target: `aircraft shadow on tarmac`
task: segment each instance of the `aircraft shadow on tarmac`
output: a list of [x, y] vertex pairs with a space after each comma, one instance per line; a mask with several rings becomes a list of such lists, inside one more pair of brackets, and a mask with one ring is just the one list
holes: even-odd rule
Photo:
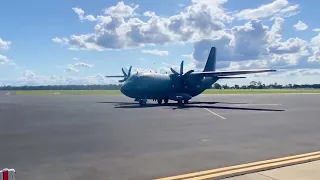
[[190, 102], [187, 104], [180, 106], [176, 103], [160, 104], [162, 105], [152, 103], [141, 106], [137, 103], [131, 102], [97, 102], [99, 103], [116, 104], [114, 108], [121, 108], [125, 109], [128, 108], [149, 108], [162, 106], [163, 107], [172, 107], [172, 110], [181, 109], [199, 108], [216, 109], [234, 110], [238, 110], [257, 111], [273, 111], [277, 112], [286, 111], [282, 109], [257, 108], [240, 107], [224, 106], [217, 106], [213, 104], [221, 104], [234, 105], [249, 104], [247, 103], [242, 103], [222, 102], [205, 102], [193, 101], [195, 102]]

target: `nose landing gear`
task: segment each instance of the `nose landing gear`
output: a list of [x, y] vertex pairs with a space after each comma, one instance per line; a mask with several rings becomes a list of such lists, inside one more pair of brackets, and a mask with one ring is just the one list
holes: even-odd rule
[[139, 102], [140, 106], [146, 105], [147, 101], [146, 99], [139, 99]]

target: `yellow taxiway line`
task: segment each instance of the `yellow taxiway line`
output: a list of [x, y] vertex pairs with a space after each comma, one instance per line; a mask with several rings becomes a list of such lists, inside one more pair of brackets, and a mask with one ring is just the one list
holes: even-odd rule
[[195, 180], [214, 179], [218, 179], [230, 177], [240, 175], [257, 172], [287, 166], [303, 163], [319, 160], [320, 160], [320, 151], [316, 152], [309, 153], [297, 155], [286, 157], [268, 160], [251, 163], [244, 164], [227, 167], [210, 170], [203, 171], [192, 173], [163, 178], [155, 179], [156, 180]]

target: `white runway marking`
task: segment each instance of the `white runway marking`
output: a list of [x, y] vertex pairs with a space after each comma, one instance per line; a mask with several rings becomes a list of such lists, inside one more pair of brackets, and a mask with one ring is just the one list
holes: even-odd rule
[[205, 110], [211, 113], [212, 114], [217, 116], [223, 119], [227, 119], [226, 118], [210, 110], [206, 108], [202, 108]]

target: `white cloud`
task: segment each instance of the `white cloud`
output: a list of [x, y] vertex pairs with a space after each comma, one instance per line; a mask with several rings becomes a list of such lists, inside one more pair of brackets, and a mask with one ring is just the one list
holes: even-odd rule
[[141, 52], [143, 53], [156, 55], [161, 56], [168, 56], [169, 52], [167, 51], [163, 51], [156, 49], [152, 49], [154, 50], [142, 50]]
[[35, 73], [33, 71], [29, 70], [24, 70], [22, 73], [22, 77], [25, 78], [30, 79], [35, 77]]
[[67, 72], [79, 72], [79, 70], [75, 68], [71, 65], [68, 65], [65, 70]]
[[276, 43], [269, 46], [268, 48], [271, 53], [278, 54], [295, 53], [305, 50], [306, 50], [307, 46], [308, 46], [308, 42], [299, 38], [289, 38], [287, 41], [283, 42], [276, 42]]
[[274, 16], [276, 16], [287, 17], [285, 18], [290, 17], [296, 15], [300, 12], [299, 10], [299, 6], [297, 3], [296, 5], [292, 5], [287, 7], [283, 9], [278, 13]]
[[126, 6], [122, 0], [121, 2], [117, 2], [119, 3], [115, 6], [112, 6], [104, 10], [105, 14], [115, 17], [122, 17], [122, 18], [134, 16], [134, 11], [140, 6], [136, 5], [133, 7], [127, 5]]
[[320, 63], [320, 49], [319, 48], [315, 48], [314, 47], [312, 56], [308, 57], [308, 62], [313, 63]]
[[313, 31], [318, 32], [320, 32], [320, 28], [317, 28], [313, 29]]
[[0, 38], [0, 50], [8, 50], [10, 48], [11, 42], [9, 41], [5, 41]]
[[6, 65], [4, 64], [11, 65], [15, 65], [15, 63], [11, 60], [9, 59], [5, 56], [0, 54], [0, 65]]
[[[297, 10], [298, 6], [296, 5], [288, 6], [290, 5], [288, 1], [289, 0], [276, 0], [272, 2], [271, 3], [262, 5], [257, 8], [253, 9], [245, 9], [237, 13], [235, 16], [240, 19], [246, 19], [248, 20], [253, 19], [257, 19], [269, 17], [273, 15], [277, 15], [281, 16], [282, 15], [286, 16], [290, 16]], [[291, 14], [291, 15], [289, 14], [290, 12]]]
[[95, 65], [91, 64], [90, 64], [82, 62], [78, 62], [76, 63], [67, 65], [65, 68], [65, 71], [68, 72], [78, 72], [81, 71], [77, 68], [91, 68]]
[[[180, 13], [170, 16], [159, 16], [155, 12], [147, 11], [143, 11], [144, 13], [138, 14], [139, 5], [133, 5], [129, 6], [122, 2], [105, 9], [103, 14], [96, 16], [96, 22], [91, 33], [85, 34], [72, 35], [69, 37], [54, 37], [52, 41], [59, 44], [67, 46], [73, 50], [90, 50], [123, 49], [159, 45], [163, 45], [171, 43], [193, 43], [194, 49], [190, 59], [192, 67], [200, 69], [204, 66], [211, 47], [213, 46], [217, 47], [217, 55], [218, 65], [228, 69], [256, 68], [260, 67], [267, 68], [297, 68], [298, 66], [309, 67], [309, 63], [318, 61], [318, 53], [317, 45], [320, 45], [320, 36], [314, 38], [310, 42], [296, 37], [289, 37], [283, 40], [282, 35], [282, 30], [287, 18], [299, 13], [299, 5], [290, 3], [286, 0], [276, 0], [253, 9], [248, 9], [235, 13], [227, 11], [223, 6], [227, 1], [225, 0], [192, 0], [190, 5], [184, 8]], [[160, 55], [167, 55], [166, 51], [162, 51], [157, 50], [144, 50], [140, 52]], [[266, 25], [271, 21], [266, 22], [258, 19], [268, 18], [274, 22], [270, 25]], [[85, 17], [83, 9], [77, 10], [79, 15]], [[243, 24], [239, 24], [239, 19], [249, 19]], [[233, 26], [233, 21], [237, 21], [237, 26]]]
[[[230, 23], [233, 19], [221, 6], [227, 1], [218, 0], [214, 1], [195, 1], [182, 12], [176, 15], [168, 17], [159, 17], [153, 12], [148, 11], [143, 14], [149, 18], [146, 20], [142, 20], [137, 17], [135, 11], [139, 6], [132, 7], [120, 2], [115, 6], [106, 9], [104, 15], [97, 16], [97, 23], [94, 28], [94, 32], [86, 34], [73, 35], [68, 38], [64, 37], [63, 38], [55, 37], [51, 40], [56, 43], [69, 46], [69, 49], [76, 50], [86, 50], [122, 49], [125, 48], [138, 47], [157, 44], [161, 45], [169, 43], [186, 42], [193, 42], [205, 37], [217, 36], [224, 33], [225, 23]], [[83, 10], [79, 8], [77, 10], [79, 16], [84, 14]]]
[[72, 8], [77, 15], [79, 16], [79, 20], [82, 21], [86, 20], [91, 21], [96, 21], [96, 19], [93, 15], [89, 15], [85, 16], [84, 13], [85, 13], [84, 10], [80, 9], [82, 8], [75, 7], [73, 8]]
[[73, 67], [80, 67], [87, 68], [91, 68], [95, 65], [92, 64], [89, 64], [82, 62], [78, 62], [74, 64]]
[[303, 31], [308, 29], [308, 25], [299, 20], [297, 24], [296, 24], [292, 26], [296, 29], [295, 30], [299, 31]]

